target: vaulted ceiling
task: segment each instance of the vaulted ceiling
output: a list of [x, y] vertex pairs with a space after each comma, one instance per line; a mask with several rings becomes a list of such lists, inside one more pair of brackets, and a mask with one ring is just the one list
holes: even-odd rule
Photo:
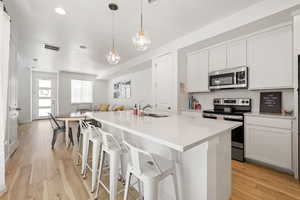
[[[105, 57], [111, 45], [111, 13], [107, 6], [110, 1], [105, 0], [11, 0], [6, 0], [7, 9], [12, 19], [13, 31], [17, 38], [16, 42], [22, 56], [26, 61], [28, 65], [33, 66], [40, 70], [61, 70], [91, 73], [97, 73], [114, 67], [107, 64]], [[166, 0], [158, 0], [158, 4], [149, 4], [145, 0], [144, 7], [145, 30], [150, 34], [152, 41], [151, 50], [159, 47], [177, 38], [213, 22], [233, 14], [262, 0]], [[117, 48], [121, 57], [121, 64], [144, 53], [137, 52], [132, 44], [131, 38], [138, 29], [139, 21], [139, 0], [111, 0], [119, 4], [120, 8], [116, 16], [116, 29]], [[55, 52], [43, 49], [44, 42], [61, 47], [60, 52]], [[68, 13], [64, 16], [59, 15], [53, 11], [57, 7], [62, 7]], [[87, 49], [82, 49], [78, 47], [81, 45], [87, 46]], [[34, 62], [34, 57], [39, 60]]]

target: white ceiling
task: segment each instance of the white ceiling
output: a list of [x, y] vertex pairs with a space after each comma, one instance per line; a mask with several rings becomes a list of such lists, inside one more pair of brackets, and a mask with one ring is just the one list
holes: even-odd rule
[[[111, 44], [111, 13], [107, 7], [110, 1], [106, 0], [33, 0], [6, 0], [8, 11], [12, 19], [12, 23], [18, 39], [18, 46], [22, 55], [29, 65], [35, 66], [40, 70], [61, 70], [92, 73], [99, 73], [114, 67], [108, 65], [105, 60], [105, 56], [109, 49]], [[231, 15], [262, 0], [159, 0], [158, 4], [153, 5], [145, 4], [145, 28], [152, 38], [152, 44], [150, 50], [161, 46], [177, 38], [227, 16]], [[116, 16], [116, 28], [117, 48], [121, 56], [121, 64], [129, 60], [142, 54], [135, 50], [131, 42], [132, 35], [137, 31], [139, 20], [139, 0], [115, 0], [119, 5], [120, 9]], [[61, 52], [53, 52], [42, 48], [42, 43], [48, 43], [61, 47]], [[63, 7], [66, 11], [68, 15], [62, 16], [58, 15], [53, 11], [57, 7]], [[78, 47], [85, 44], [88, 48], [84, 50]], [[37, 62], [32, 61], [33, 58], [38, 58]]]

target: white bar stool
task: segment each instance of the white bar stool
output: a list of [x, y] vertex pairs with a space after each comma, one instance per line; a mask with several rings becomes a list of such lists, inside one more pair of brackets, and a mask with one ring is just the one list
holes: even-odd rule
[[[117, 187], [119, 176], [120, 169], [119, 167], [120, 165], [122, 170], [122, 166], [121, 157], [124, 152], [125, 152], [122, 148], [120, 143], [118, 141], [113, 134], [106, 132], [99, 128], [96, 128], [100, 133], [102, 136], [102, 145], [100, 162], [98, 178], [96, 194], [95, 195], [95, 199], [97, 199], [99, 195], [100, 185], [104, 188], [109, 195], [109, 200], [116, 200], [117, 198], [118, 190], [117, 192]], [[103, 167], [106, 155], [109, 155], [109, 188], [107, 188], [103, 182], [102, 183], [101, 177], [103, 174]]]
[[128, 192], [130, 184], [131, 176], [134, 175], [138, 180], [142, 181], [143, 185], [144, 196], [144, 200], [158, 200], [159, 182], [171, 175], [173, 178], [176, 200], [179, 200], [179, 193], [176, 172], [175, 162], [165, 159], [159, 156], [145, 151], [131, 145], [124, 141], [123, 143], [129, 148], [129, 152], [131, 160], [128, 164], [126, 178], [126, 183], [125, 187], [124, 200], [128, 200]]
[[[102, 138], [98, 131], [96, 130], [94, 125], [91, 125], [91, 124], [84, 121], [80, 121], [82, 140], [82, 168], [81, 172], [84, 178], [86, 177], [87, 170], [90, 170], [92, 173], [92, 183], [91, 192], [94, 192], [96, 188], [97, 179], [99, 162], [100, 152], [101, 150]], [[92, 167], [89, 166], [88, 161], [89, 147], [92, 142], [93, 147], [92, 148]]]

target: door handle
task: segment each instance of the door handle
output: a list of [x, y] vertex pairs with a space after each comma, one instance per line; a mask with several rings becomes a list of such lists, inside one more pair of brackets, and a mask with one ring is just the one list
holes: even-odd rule
[[9, 107], [9, 111], [16, 110], [16, 111], [20, 111], [22, 109], [20, 108], [16, 107], [18, 108], [10, 106]]

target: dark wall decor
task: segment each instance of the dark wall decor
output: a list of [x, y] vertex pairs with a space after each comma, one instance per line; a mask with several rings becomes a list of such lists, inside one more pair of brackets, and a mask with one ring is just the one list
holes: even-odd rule
[[261, 92], [260, 95], [260, 112], [263, 113], [278, 113], [278, 114], [282, 112], [282, 92]]

